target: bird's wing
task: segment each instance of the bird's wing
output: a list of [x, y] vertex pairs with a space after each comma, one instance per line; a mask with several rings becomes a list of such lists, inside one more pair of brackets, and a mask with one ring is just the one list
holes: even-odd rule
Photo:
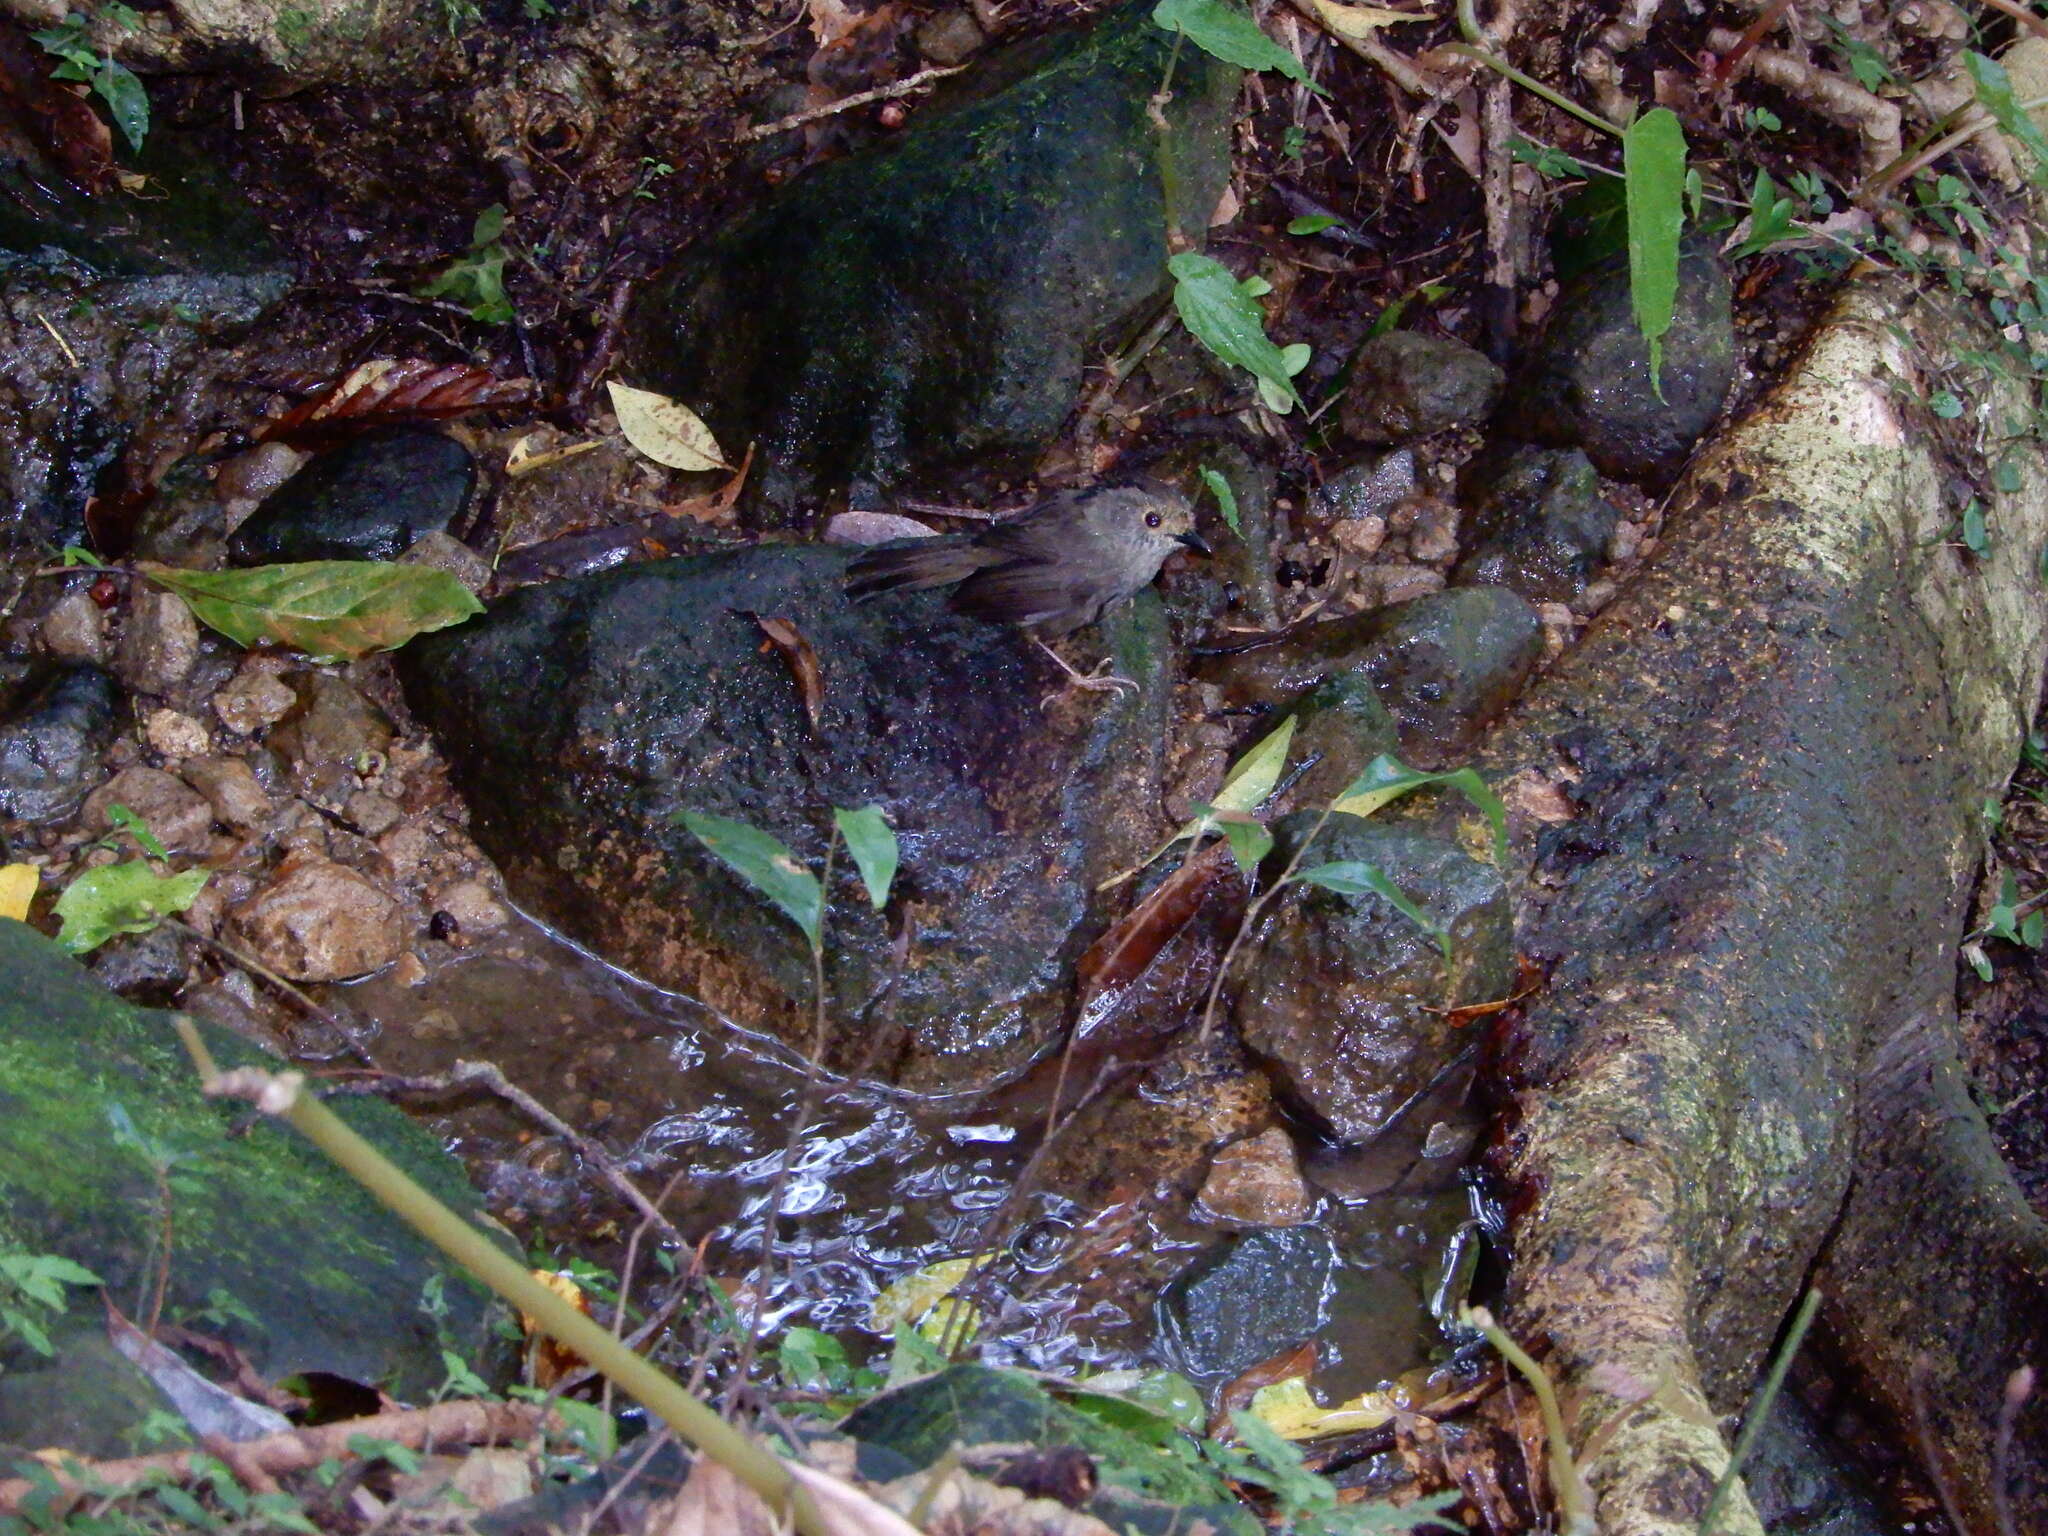
[[846, 591], [857, 602], [891, 591], [916, 591], [953, 584], [1006, 557], [978, 548], [969, 541], [951, 538], [934, 538], [898, 547], [873, 549], [858, 556], [848, 567]]
[[1101, 608], [1101, 594], [1085, 569], [1044, 559], [1018, 559], [973, 573], [956, 588], [950, 601], [956, 610], [981, 619], [1038, 627], [1059, 635], [1092, 621]]

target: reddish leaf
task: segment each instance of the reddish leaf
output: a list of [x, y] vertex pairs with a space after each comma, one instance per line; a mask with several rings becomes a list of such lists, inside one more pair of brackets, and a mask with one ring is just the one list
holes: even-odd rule
[[754, 456], [754, 445], [750, 444], [741, 463], [727, 482], [714, 492], [663, 505], [661, 510], [674, 516], [688, 516], [707, 524], [722, 524], [728, 522], [750, 469]]
[[814, 647], [796, 626], [785, 619], [754, 614], [753, 618], [788, 665], [796, 683], [814, 734], [820, 729], [824, 704], [824, 687], [820, 665]]
[[1228, 844], [1218, 841], [1195, 853], [1082, 955], [1077, 974], [1081, 1003], [1079, 1028], [1084, 1031], [1112, 1005], [1117, 994], [1137, 980], [1154, 961], [1167, 942], [1193, 918], [1216, 881], [1232, 867]]
[[280, 440], [300, 445], [329, 441], [373, 426], [402, 421], [447, 418], [478, 410], [524, 403], [533, 399], [534, 387], [529, 380], [503, 380], [484, 369], [465, 364], [441, 365], [418, 359], [375, 359], [352, 370], [346, 377], [262, 428], [257, 437], [258, 442]]
[[83, 89], [50, 79], [56, 60], [31, 45], [17, 29], [0, 27], [0, 92], [16, 109], [25, 130], [69, 178], [94, 194], [109, 189], [115, 179], [111, 130], [91, 105]]

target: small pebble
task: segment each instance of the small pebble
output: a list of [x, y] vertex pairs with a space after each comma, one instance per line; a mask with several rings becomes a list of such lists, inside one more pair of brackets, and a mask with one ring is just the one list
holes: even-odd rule
[[1332, 536], [1339, 547], [1359, 559], [1368, 559], [1377, 554], [1385, 541], [1387, 530], [1386, 518], [1377, 514], [1362, 517], [1342, 519], [1333, 525]]
[[106, 614], [85, 589], [64, 595], [42, 619], [39, 637], [43, 649], [53, 657], [105, 665], [110, 651]]
[[123, 770], [86, 797], [80, 823], [91, 833], [112, 831], [111, 809], [118, 804], [142, 820], [153, 836], [172, 852], [201, 852], [208, 846], [214, 823], [214, 810], [200, 794], [172, 774], [152, 767], [134, 766]]
[[160, 708], [149, 712], [143, 727], [143, 738], [152, 749], [168, 759], [181, 759], [205, 755], [211, 748], [210, 734], [203, 723], [191, 716], [168, 708]]
[[1216, 1153], [1200, 1195], [1200, 1213], [1221, 1225], [1252, 1227], [1293, 1226], [1308, 1220], [1314, 1202], [1301, 1173], [1294, 1144], [1285, 1130], [1275, 1126], [1258, 1135], [1225, 1147]]
[[271, 820], [272, 801], [246, 760], [236, 757], [200, 757], [183, 765], [182, 774], [185, 780], [209, 801], [220, 823], [243, 832], [254, 832]]
[[226, 728], [237, 735], [251, 736], [284, 718], [297, 704], [297, 694], [270, 670], [254, 670], [246, 664], [229, 684], [212, 697], [212, 708]]
[[196, 621], [184, 601], [171, 594], [136, 585], [111, 669], [134, 692], [157, 695], [168, 694], [189, 676], [198, 658], [199, 635]]

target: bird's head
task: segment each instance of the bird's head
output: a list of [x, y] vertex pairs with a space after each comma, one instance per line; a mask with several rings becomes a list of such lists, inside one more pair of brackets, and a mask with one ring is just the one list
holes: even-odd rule
[[1089, 514], [1098, 531], [1154, 556], [1154, 570], [1178, 546], [1209, 554], [1209, 545], [1194, 529], [1194, 507], [1179, 491], [1155, 481], [1146, 480], [1100, 487], [1090, 495]]

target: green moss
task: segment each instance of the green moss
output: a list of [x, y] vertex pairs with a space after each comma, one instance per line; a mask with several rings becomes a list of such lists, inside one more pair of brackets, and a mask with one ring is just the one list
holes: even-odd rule
[[[413, 1391], [440, 1380], [437, 1340], [416, 1306], [421, 1285], [443, 1267], [401, 1224], [294, 1132], [266, 1121], [242, 1129], [247, 1112], [207, 1100], [164, 1012], [134, 1008], [106, 991], [45, 939], [18, 923], [0, 920], [0, 969], [10, 980], [0, 1000], [0, 1230], [28, 1251], [61, 1253], [96, 1271], [121, 1298], [154, 1284], [168, 1193], [170, 1223], [169, 1315], [200, 1309], [216, 1287], [247, 1305], [265, 1325], [227, 1330], [267, 1375], [314, 1368]], [[425, 1133], [386, 1104], [356, 1099], [339, 1106], [342, 1116], [442, 1199], [466, 1213], [477, 1205], [458, 1168]], [[486, 1313], [480, 1292], [458, 1281], [455, 1333], [482, 1340]], [[220, 1030], [201, 1026], [223, 1065], [263, 1063], [255, 1049]]]

